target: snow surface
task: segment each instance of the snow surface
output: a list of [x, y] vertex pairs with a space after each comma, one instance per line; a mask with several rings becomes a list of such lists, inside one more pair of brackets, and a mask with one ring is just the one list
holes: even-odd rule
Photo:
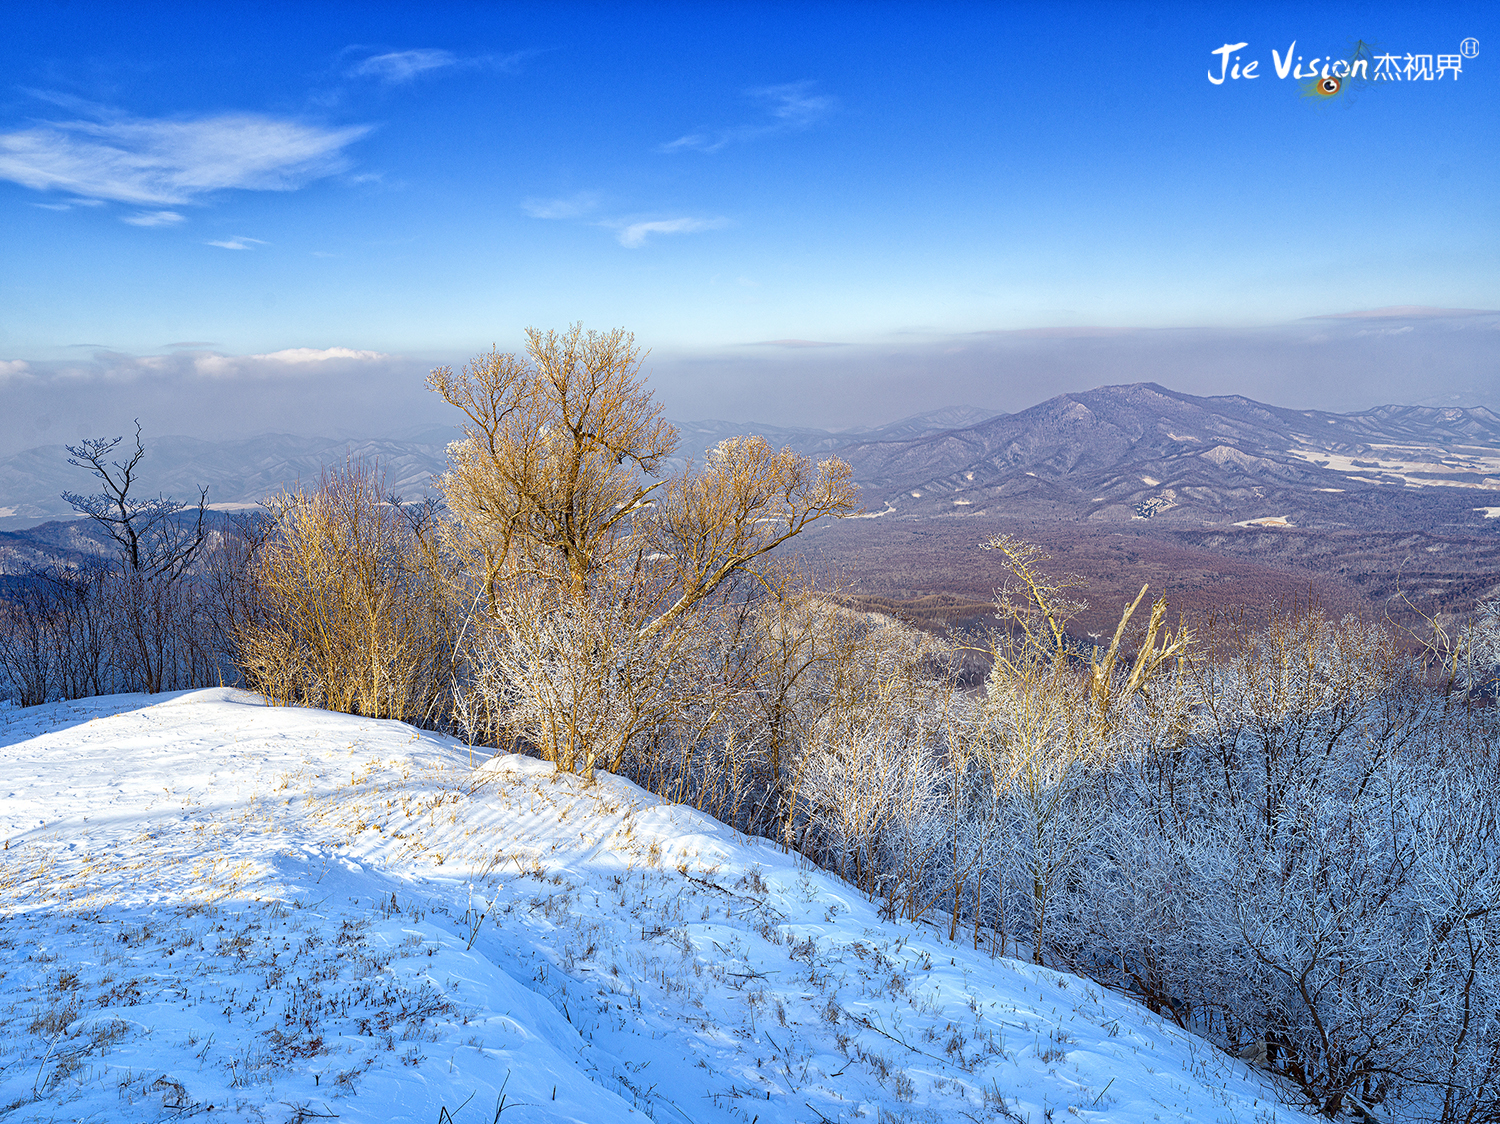
[[845, 882], [609, 775], [590, 786], [530, 758], [487, 755], [395, 722], [264, 705], [249, 693], [217, 689], [162, 696], [117, 696], [0, 712], [0, 1118], [8, 1120], [159, 1120], [527, 1122], [1024, 1121], [1298, 1121], [1255, 1071], [1087, 981], [947, 942], [946, 927], [888, 922]]

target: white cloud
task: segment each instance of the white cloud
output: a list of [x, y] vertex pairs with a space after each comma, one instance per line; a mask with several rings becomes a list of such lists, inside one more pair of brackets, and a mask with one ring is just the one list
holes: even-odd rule
[[557, 219], [578, 217], [596, 210], [602, 199], [598, 192], [581, 191], [570, 196], [553, 199], [528, 198], [522, 202], [521, 207], [531, 217], [545, 219]]
[[182, 205], [221, 189], [290, 190], [344, 168], [343, 149], [371, 131], [367, 125], [332, 128], [247, 112], [190, 119], [117, 119], [101, 121], [51, 122], [0, 136], [0, 177], [37, 190], [63, 190], [90, 200], [111, 200], [128, 203]]
[[269, 360], [290, 363], [324, 362], [333, 359], [352, 359], [365, 361], [378, 360], [389, 358], [386, 354], [370, 350], [359, 350], [342, 347], [334, 347], [319, 349], [305, 348], [282, 349], [275, 352], [251, 356], [247, 358]]
[[355, 76], [371, 77], [389, 84], [399, 84], [408, 82], [425, 73], [459, 65], [460, 59], [449, 51], [438, 49], [414, 49], [404, 51], [388, 52], [366, 58], [351, 68], [348, 73]]
[[649, 236], [659, 234], [673, 234], [692, 233], [721, 228], [729, 224], [726, 219], [719, 218], [706, 220], [689, 218], [635, 222], [625, 226], [619, 231], [618, 238], [621, 245], [630, 248], [638, 248], [644, 245]]
[[166, 345], [172, 353], [140, 356], [102, 350], [96, 352], [90, 361], [41, 362], [33, 363], [23, 360], [0, 360], [0, 382], [23, 377], [53, 382], [81, 380], [123, 384], [145, 379], [240, 378], [284, 378], [311, 375], [320, 369], [341, 375], [356, 369], [385, 368], [410, 362], [401, 356], [340, 346], [324, 348], [296, 347], [268, 353], [233, 356], [201, 350], [208, 345], [199, 340]]
[[135, 226], [150, 227], [172, 225], [185, 221], [183, 216], [176, 212], [168, 210], [151, 212], [142, 212], [129, 216], [124, 216], [121, 221]]
[[766, 122], [695, 132], [659, 146], [658, 151], [666, 153], [689, 151], [713, 153], [733, 144], [805, 129], [833, 112], [838, 106], [837, 98], [812, 93], [814, 82], [802, 81], [747, 90], [747, 97], [761, 104], [773, 120]]
[[[337, 361], [351, 361], [359, 363], [380, 363], [394, 358], [379, 352], [338, 347], [319, 349], [305, 348], [284, 349], [276, 352], [241, 356], [227, 356], [212, 354], [191, 356], [191, 366], [194, 373], [215, 378], [258, 375], [272, 377], [305, 371], [309, 365]], [[149, 370], [155, 357], [142, 357], [134, 362], [138, 365]]]
[[750, 96], [768, 105], [770, 114], [789, 127], [798, 128], [812, 124], [837, 108], [837, 99], [831, 96], [814, 94], [810, 92], [815, 83], [808, 81], [764, 87], [750, 91]]
[[448, 50], [433, 48], [419, 48], [400, 51], [385, 52], [367, 57], [356, 63], [345, 71], [349, 76], [371, 78], [389, 85], [403, 85], [421, 77], [441, 70], [484, 68], [505, 71], [513, 70], [518, 63], [534, 52], [522, 51], [504, 55], [459, 56]]
[[205, 244], [229, 250], [246, 250], [250, 248], [251, 244], [262, 245], [268, 244], [262, 240], [241, 236], [235, 236], [228, 240], [209, 240]]
[[[642, 247], [655, 235], [686, 234], [721, 228], [731, 224], [723, 217], [702, 219], [687, 217], [633, 221], [623, 218], [602, 217], [593, 221], [592, 225], [614, 230], [620, 245], [633, 249]], [[581, 191], [572, 195], [554, 198], [528, 198], [521, 203], [521, 209], [532, 217], [551, 220], [581, 218], [598, 210], [602, 201], [601, 192]]]

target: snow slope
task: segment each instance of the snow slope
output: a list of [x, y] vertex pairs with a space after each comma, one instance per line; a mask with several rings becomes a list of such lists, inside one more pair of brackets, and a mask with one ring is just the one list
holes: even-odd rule
[[1088, 982], [947, 943], [945, 928], [883, 922], [871, 904], [836, 878], [610, 776], [591, 787], [532, 759], [487, 756], [397, 723], [265, 706], [249, 694], [221, 688], [152, 698], [131, 695], [0, 711], [0, 1120], [148, 1120], [554, 1122], [988, 1121], [1300, 1121], [1242, 1064]]

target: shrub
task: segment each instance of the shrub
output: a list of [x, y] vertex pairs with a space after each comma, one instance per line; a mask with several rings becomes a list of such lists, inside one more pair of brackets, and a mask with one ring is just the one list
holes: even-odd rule
[[429, 724], [444, 718], [453, 678], [458, 619], [429, 509], [410, 510], [385, 498], [380, 474], [374, 466], [354, 463], [325, 475], [318, 491], [285, 493], [269, 502], [275, 525], [251, 561], [251, 580], [256, 610], [235, 620], [240, 663], [249, 685], [277, 703], [322, 707], [357, 714]]

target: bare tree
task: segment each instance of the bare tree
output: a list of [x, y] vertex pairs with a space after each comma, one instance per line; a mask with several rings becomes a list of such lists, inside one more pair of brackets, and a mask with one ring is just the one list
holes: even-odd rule
[[104, 527], [118, 547], [122, 562], [128, 570], [157, 578], [176, 579], [188, 568], [204, 542], [207, 532], [205, 525], [207, 486], [202, 487], [195, 511], [196, 518], [186, 523], [175, 517], [189, 505], [163, 496], [143, 500], [130, 494], [137, 481], [137, 469], [146, 453], [137, 419], [134, 451], [123, 462], [106, 460], [123, 441], [123, 437], [88, 439], [75, 446], [66, 446], [70, 464], [86, 469], [103, 482], [104, 492], [88, 495], [64, 491], [61, 496], [77, 511]]
[[[1452, 695], [1424, 680], [1422, 666], [1399, 652], [1387, 630], [1354, 620], [1332, 621], [1317, 610], [1275, 618], [1265, 631], [1217, 639], [1227, 658], [1183, 664], [1132, 707], [1125, 750], [1103, 777], [1109, 789], [1102, 822], [1058, 898], [1050, 951], [1071, 966], [1138, 995], [1155, 1009], [1285, 1079], [1320, 1113], [1372, 1121], [1380, 1105], [1404, 1119], [1478, 1122], [1497, 1119], [1500, 1067], [1500, 825], [1494, 745], [1500, 733], [1489, 710], [1466, 711]], [[1167, 704], [1175, 691], [1186, 721]]]
[[[810, 647], [826, 653], [793, 697], [802, 729], [795, 772], [800, 809], [807, 818], [814, 837], [803, 846], [870, 895], [884, 897], [888, 912], [918, 919], [944, 891], [928, 886], [927, 871], [945, 842], [945, 804], [939, 760], [946, 685], [929, 679], [923, 665], [935, 649], [931, 639], [900, 622], [822, 604], [813, 620], [818, 630]], [[793, 822], [789, 814], [782, 837], [791, 842]]]
[[686, 473], [670, 482], [667, 494], [650, 524], [650, 542], [670, 560], [674, 601], [644, 627], [652, 634], [668, 627], [694, 605], [709, 597], [734, 573], [747, 571], [751, 564], [825, 516], [843, 517], [857, 510], [857, 491], [849, 465], [834, 457], [817, 464], [789, 449], [774, 451], [762, 438], [752, 436], [726, 439], [713, 450], [702, 473]]
[[108, 689], [136, 689], [153, 693], [169, 688], [208, 684], [217, 678], [218, 666], [193, 584], [183, 580], [208, 540], [206, 488], [201, 489], [196, 509], [163, 496], [143, 500], [132, 494], [138, 484], [138, 469], [146, 454], [137, 420], [133, 452], [116, 461], [110, 459], [123, 437], [90, 439], [68, 448], [70, 464], [87, 470], [102, 482], [104, 491], [88, 495], [65, 491], [62, 497], [104, 529], [116, 545], [117, 561], [94, 573], [76, 577], [37, 575], [37, 580], [51, 580], [59, 587], [58, 620], [73, 621], [80, 638], [71, 637], [58, 653], [58, 690], [67, 698]]

